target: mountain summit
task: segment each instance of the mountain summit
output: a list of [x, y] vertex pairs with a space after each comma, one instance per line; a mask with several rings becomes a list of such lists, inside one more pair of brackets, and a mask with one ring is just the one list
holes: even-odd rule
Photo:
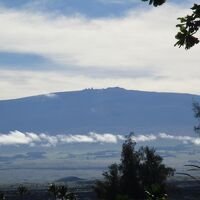
[[15, 130], [40, 133], [45, 132], [51, 134], [63, 134], [86, 133], [91, 131], [95, 131], [100, 133], [105, 132], [127, 134], [133, 130], [137, 132], [148, 133], [169, 132], [171, 133], [185, 135], [189, 133], [193, 133], [193, 127], [195, 124], [195, 120], [193, 116], [192, 107], [193, 99], [200, 101], [200, 96], [188, 94], [171, 93], [149, 92], [129, 90], [116, 87], [117, 88], [97, 89], [87, 89], [79, 91], [55, 93], [11, 100], [0, 100], [0, 133], [7, 133], [10, 131]]

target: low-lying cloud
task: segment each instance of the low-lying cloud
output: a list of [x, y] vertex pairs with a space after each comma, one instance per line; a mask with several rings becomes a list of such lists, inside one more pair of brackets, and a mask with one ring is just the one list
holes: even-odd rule
[[[109, 133], [105, 133], [99, 134], [100, 133], [91, 132], [87, 134], [66, 134], [50, 135], [43, 133], [39, 134], [28, 132], [23, 132], [25, 133], [15, 130], [17, 131], [11, 131], [10, 133], [6, 134], [0, 134], [0, 145], [2, 146], [9, 145], [13, 145], [17, 146], [21, 145], [36, 146], [38, 145], [47, 147], [67, 144], [80, 143], [99, 143], [116, 144], [125, 140], [126, 137], [123, 135], [118, 135]], [[200, 138], [188, 136], [176, 136], [164, 133], [159, 133], [158, 135], [150, 134], [144, 134], [136, 135], [132, 136], [132, 139], [138, 143], [143, 142], [149, 142], [161, 139], [164, 140], [172, 140], [179, 141], [183, 143], [188, 144], [200, 145]]]
[[91, 132], [87, 134], [78, 134], [70, 135], [72, 134], [67, 135], [61, 134], [53, 136], [43, 133], [39, 134], [28, 132], [24, 133], [16, 130], [17, 131], [12, 131], [8, 134], [0, 134], [0, 145], [28, 145], [33, 146], [37, 145], [50, 146], [55, 146], [59, 144], [80, 143], [116, 143], [119, 141], [124, 139], [124, 137], [120, 135], [116, 135], [108, 133], [99, 134], [97, 133]]
[[196, 145], [200, 145], [200, 138], [188, 136], [175, 136], [164, 133], [160, 133], [159, 136], [160, 138], [165, 139], [169, 139], [173, 140], [182, 141], [184, 143], [191, 143]]

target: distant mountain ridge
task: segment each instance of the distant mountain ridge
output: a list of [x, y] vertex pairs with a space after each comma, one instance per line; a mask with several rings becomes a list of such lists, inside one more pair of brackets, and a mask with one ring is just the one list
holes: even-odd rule
[[192, 105], [193, 99], [200, 101], [200, 96], [188, 94], [170, 93], [150, 92], [127, 90], [116, 87], [117, 88], [97, 89], [87, 89], [79, 91], [69, 92], [61, 92], [53, 94], [42, 95], [23, 98], [10, 100], [0, 100], [0, 133], [7, 133], [10, 131], [15, 130], [33, 132], [39, 133], [43, 132], [51, 134], [68, 134], [87, 133], [91, 131], [95, 131], [101, 133], [106, 132], [126, 134], [133, 130], [142, 133], [149, 133], [168, 132], [176, 134], [185, 135], [192, 134], [195, 123], [192, 110]]
[[66, 177], [56, 180], [56, 182], [62, 182], [64, 183], [73, 182], [83, 181], [86, 180], [75, 176], [69, 176], [67, 177]]

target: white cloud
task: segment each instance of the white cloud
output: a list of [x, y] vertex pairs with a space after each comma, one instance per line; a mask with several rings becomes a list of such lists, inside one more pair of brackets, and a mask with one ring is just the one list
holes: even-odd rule
[[200, 145], [200, 138], [193, 137], [189, 136], [177, 136], [171, 135], [164, 133], [160, 133], [159, 136], [160, 138], [165, 139], [175, 140], [182, 141], [184, 143], [191, 143], [196, 145]]
[[99, 134], [92, 132], [89, 134], [94, 140], [95, 141], [101, 142], [104, 143], [117, 143], [118, 139], [118, 137], [112, 134], [107, 134], [109, 133], [105, 134]]
[[46, 145], [44, 144], [51, 146], [56, 146], [58, 142], [58, 140], [57, 136], [52, 136], [42, 133], [44, 134], [40, 134], [39, 137], [41, 138], [42, 144], [43, 146], [43, 144]]
[[93, 138], [87, 135], [60, 135], [58, 136], [60, 141], [63, 143], [91, 143], [95, 142]]
[[98, 134], [98, 133], [91, 132], [88, 134], [82, 135], [84, 134], [78, 134], [70, 135], [72, 134], [66, 135], [57, 135], [53, 136], [46, 134], [43, 133], [39, 134], [31, 133], [27, 132], [25, 133], [18, 131], [13, 131], [8, 134], [0, 134], [0, 145], [28, 145], [33, 146], [37, 145], [48, 146], [55, 146], [59, 144], [80, 143], [116, 143], [119, 141], [125, 139], [121, 136], [119, 136], [107, 133]]
[[[121, 135], [117, 135], [109, 133], [99, 133], [91, 132], [87, 134], [67, 134], [51, 135], [45, 134], [43, 133], [39, 134], [28, 132], [24, 133], [16, 130], [17, 131], [11, 131], [10, 133], [6, 134], [0, 134], [0, 145], [28, 145], [31, 147], [33, 147], [37, 145], [48, 147], [56, 146], [61, 144], [65, 145], [73, 143], [100, 143], [115, 144], [121, 141], [125, 141], [125, 136]], [[143, 135], [145, 134], [136, 135], [132, 136], [133, 140], [138, 143], [143, 142], [149, 142], [161, 139], [168, 140], [174, 140], [179, 141], [183, 143], [188, 143], [196, 145], [200, 145], [200, 138], [197, 138], [189, 136], [178, 136], [170, 135], [165, 133], [161, 133], [157, 135], [150, 134]]]
[[31, 144], [33, 142], [37, 142], [39, 141], [39, 137], [35, 134], [33, 133], [29, 133], [25, 134], [21, 132], [17, 131], [13, 131], [8, 134], [4, 134], [0, 135], [0, 145], [14, 145]]
[[[0, 16], [0, 24], [5, 28], [1, 30], [0, 35], [1, 40], [0, 47], [1, 51], [8, 51], [30, 53], [38, 54], [62, 64], [83, 67], [97, 67], [109, 69], [110, 68], [121, 69], [121, 67], [128, 69], [144, 67], [160, 67], [161, 62], [166, 65], [165, 61], [170, 61], [169, 57], [174, 58], [174, 53], [177, 52], [177, 57], [185, 55], [187, 60], [191, 62], [192, 58], [187, 58], [187, 53], [181, 50], [170, 48], [173, 44], [173, 34], [176, 32], [174, 26], [176, 22], [176, 17], [184, 13], [185, 14], [184, 10], [174, 6], [163, 6], [163, 8], [145, 10], [133, 11], [122, 18], [88, 19], [81, 17], [67, 17], [61, 16], [53, 19], [41, 14], [29, 13], [25, 12], [10, 11], [2, 9]], [[178, 58], [175, 64], [178, 64]]]
[[156, 140], [157, 138], [155, 135], [151, 134], [149, 135], [144, 135], [132, 136], [132, 139], [137, 142], [143, 142]]
[[[0, 82], [0, 87], [4, 92], [0, 94], [0, 98], [11, 98], [48, 92], [52, 92], [62, 90], [75, 90], [87, 87], [98, 87], [119, 86], [131, 89], [182, 92], [199, 93], [199, 79], [198, 74], [200, 73], [199, 62], [199, 57], [200, 49], [198, 45], [189, 51], [182, 49], [174, 48], [173, 45], [175, 43], [174, 36], [177, 31], [175, 27], [177, 16], [183, 16], [188, 12], [188, 8], [167, 4], [162, 7], [134, 10], [119, 18], [110, 18], [88, 19], [79, 15], [70, 17], [50, 15], [34, 12], [27, 10], [16, 11], [3, 8], [0, 9], [0, 23], [2, 28], [0, 32], [0, 51], [24, 53], [32, 53], [40, 55], [52, 61], [55, 67], [51, 67], [48, 71], [23, 70], [19, 71], [1, 69]], [[98, 74], [100, 68], [106, 76], [98, 79], [94, 74]], [[121, 77], [113, 77], [112, 71], [122, 73]], [[126, 72], [130, 72], [130, 76], [123, 76], [122, 69]], [[145, 71], [153, 72], [150, 76], [146, 77]], [[7, 78], [2, 78], [2, 74], [6, 74]], [[134, 75], [141, 72], [139, 77]], [[74, 70], [73, 74], [70, 72]]]

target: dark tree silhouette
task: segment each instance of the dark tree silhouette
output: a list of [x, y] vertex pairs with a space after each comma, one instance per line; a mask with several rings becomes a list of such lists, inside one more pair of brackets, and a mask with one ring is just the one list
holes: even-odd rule
[[59, 188], [58, 186], [54, 184], [50, 184], [48, 190], [52, 195], [54, 199], [55, 200], [57, 199]]
[[66, 186], [62, 185], [58, 187], [58, 197], [62, 200], [66, 199], [66, 197], [68, 193], [68, 186]]
[[6, 198], [3, 192], [0, 192], [0, 200], [6, 200]]
[[74, 193], [69, 191], [69, 189], [67, 185], [61, 185], [51, 184], [48, 189], [48, 190], [52, 195], [54, 199], [55, 200], [59, 199], [64, 200], [75, 200], [77, 199], [75, 194]]
[[[194, 125], [194, 131], [198, 134], [200, 135], [200, 104], [197, 102], [193, 102], [193, 106], [194, 116], [198, 121], [198, 123], [195, 127]], [[187, 169], [188, 173], [178, 173], [176, 174], [187, 176], [195, 180], [200, 181], [200, 178], [198, 177], [196, 177], [190, 174], [191, 171], [194, 171], [199, 172], [200, 170], [200, 166], [198, 165], [189, 164], [185, 165], [185, 167], [189, 167], [189, 169]]]
[[199, 39], [193, 35], [196, 34], [200, 27], [200, 5], [194, 4], [195, 5], [191, 8], [192, 10], [192, 14], [187, 16], [178, 18], [179, 21], [180, 19], [180, 23], [176, 25], [179, 29], [179, 31], [176, 36], [175, 36], [178, 41], [177, 42], [175, 45], [176, 47], [176, 45], [180, 47], [185, 45], [185, 49], [189, 49], [194, 46], [194, 45], [199, 43]]
[[104, 181], [97, 181], [95, 187], [94, 185], [94, 189], [98, 197], [98, 198], [103, 199], [115, 200], [120, 191], [119, 189], [120, 185], [119, 182], [120, 180], [119, 169], [117, 164], [112, 164], [112, 165], [108, 167], [108, 171], [103, 173], [104, 179]]
[[[184, 46], [186, 50], [189, 49], [195, 45], [199, 43], [199, 39], [195, 36], [194, 35], [199, 31], [200, 25], [200, 4], [194, 4], [191, 8], [192, 12], [193, 13], [184, 17], [180, 17], [177, 19], [181, 22], [175, 26], [178, 28], [179, 28], [179, 30], [175, 37], [177, 40], [177, 42], [175, 44], [175, 46], [179, 46], [180, 47]], [[144, 1], [148, 1], [150, 5], [157, 6], [159, 6], [165, 3], [167, 1], [165, 0], [141, 0]]]
[[136, 143], [131, 139], [133, 133], [131, 133], [124, 143], [122, 147], [121, 162], [121, 163], [119, 166], [121, 174], [121, 182], [120, 180], [121, 193], [124, 195], [128, 195], [129, 197], [136, 198], [143, 196], [143, 192], [139, 175], [140, 175], [139, 171], [140, 167], [140, 159], [139, 152], [135, 151], [135, 147]]
[[104, 179], [102, 181], [98, 180], [95, 185], [94, 188], [98, 198], [104, 200], [122, 200], [143, 199], [149, 194], [148, 198], [152, 197], [156, 200], [164, 198], [165, 190], [165, 182], [168, 176], [173, 175], [174, 169], [167, 167], [162, 163], [163, 159], [156, 153], [155, 149], [151, 149], [147, 147], [142, 147], [138, 150], [135, 150], [136, 143], [132, 140], [132, 135], [130, 135], [123, 144], [122, 148], [121, 161], [119, 164], [114, 164], [109, 167], [107, 172], [104, 172], [103, 175]]
[[71, 192], [67, 194], [66, 199], [69, 200], [77, 200], [77, 199], [76, 195], [72, 192]]
[[140, 150], [142, 158], [141, 160], [142, 160], [140, 167], [140, 175], [142, 182], [142, 184], [146, 191], [150, 192], [155, 198], [160, 198], [167, 192], [165, 191], [166, 185], [165, 180], [170, 176], [174, 175], [174, 171], [172, 168], [168, 167], [167, 167], [163, 164], [162, 163], [163, 160], [162, 157], [157, 154], [154, 148], [142, 147]]
[[196, 133], [200, 134], [200, 104], [198, 102], [194, 102], [193, 105], [193, 109], [195, 118], [198, 120], [198, 125], [195, 126], [194, 129]]
[[161, 5], [167, 1], [165, 0], [141, 0], [144, 1], [148, 1], [150, 5], [152, 5], [156, 7]]
[[25, 195], [29, 193], [28, 188], [22, 185], [21, 185], [17, 188], [17, 192], [20, 196], [20, 199], [23, 200]]

